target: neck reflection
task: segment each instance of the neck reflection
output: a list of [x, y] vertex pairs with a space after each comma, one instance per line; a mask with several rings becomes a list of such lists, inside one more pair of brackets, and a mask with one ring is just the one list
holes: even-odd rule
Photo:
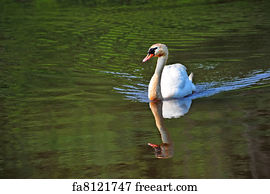
[[148, 145], [155, 149], [154, 150], [156, 158], [160, 158], [164, 159], [173, 157], [174, 151], [173, 141], [172, 140], [170, 136], [169, 132], [165, 126], [164, 122], [164, 118], [178, 118], [182, 116], [188, 112], [190, 108], [192, 102], [191, 99], [174, 99], [172, 100], [167, 100], [154, 102], [150, 102], [150, 108], [152, 112], [155, 119], [156, 126], [159, 131], [161, 138], [162, 143], [158, 145], [156, 144], [148, 143]]

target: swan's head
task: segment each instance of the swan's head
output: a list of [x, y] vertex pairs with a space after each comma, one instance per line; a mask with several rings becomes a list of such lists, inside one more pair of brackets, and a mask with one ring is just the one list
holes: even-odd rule
[[158, 43], [153, 45], [149, 48], [147, 56], [143, 59], [143, 62], [145, 62], [151, 58], [154, 57], [158, 57], [167, 56], [168, 54], [168, 49], [166, 45], [164, 44], [162, 44]]

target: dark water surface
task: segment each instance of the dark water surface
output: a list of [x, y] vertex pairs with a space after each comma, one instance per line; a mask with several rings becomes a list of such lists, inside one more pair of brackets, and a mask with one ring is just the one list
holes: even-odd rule
[[[138, 1], [129, 1], [124, 6], [120, 3], [90, 3], [86, 1], [22, 1], [0, 0], [0, 178], [270, 178], [270, 65], [270, 4], [268, 0], [254, 1], [204, 0], [178, 1]], [[153, 150], [147, 143], [161, 144], [162, 140], [147, 99], [147, 86], [155, 67], [155, 59], [143, 65], [141, 61], [151, 45], [158, 42], [166, 43], [170, 53], [168, 63], [180, 62], [194, 73], [194, 81], [198, 89], [196, 93], [175, 103], [163, 102], [163, 117], [170, 117], [170, 110], [182, 107], [184, 116], [177, 118], [165, 119], [166, 135], [170, 136], [173, 147], [173, 157], [166, 159], [157, 159]]]

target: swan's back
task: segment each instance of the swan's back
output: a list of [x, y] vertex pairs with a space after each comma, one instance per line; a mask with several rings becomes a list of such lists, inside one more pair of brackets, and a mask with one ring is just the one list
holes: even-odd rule
[[[195, 86], [192, 82], [192, 80], [190, 80], [186, 71], [186, 67], [184, 65], [180, 64], [172, 64], [174, 65], [169, 65], [164, 67], [161, 78], [161, 90], [162, 96], [164, 99], [173, 98], [179, 98], [192, 94], [192, 91], [195, 91]], [[192, 79], [192, 76], [189, 77]]]

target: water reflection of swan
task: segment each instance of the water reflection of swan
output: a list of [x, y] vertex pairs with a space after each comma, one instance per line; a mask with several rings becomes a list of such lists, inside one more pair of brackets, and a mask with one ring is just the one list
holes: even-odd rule
[[168, 50], [165, 44], [153, 44], [149, 49], [147, 56], [143, 60], [143, 63], [153, 57], [158, 57], [157, 63], [154, 75], [152, 77], [149, 85], [148, 94], [148, 98], [153, 101], [158, 100], [173, 98], [180, 98], [188, 95], [195, 91], [195, 86], [192, 82], [193, 75], [192, 73], [188, 76], [186, 71], [186, 67], [181, 64], [176, 64], [165, 66], [168, 58]]
[[181, 116], [182, 116], [188, 112], [191, 105], [191, 99], [174, 99], [172, 100], [158, 101], [154, 102], [150, 102], [150, 108], [152, 112], [155, 119], [156, 125], [160, 133], [161, 137], [162, 143], [158, 145], [157, 144], [149, 143], [147, 144], [150, 146], [155, 149], [155, 154], [157, 158], [169, 158], [173, 156], [173, 143], [170, 137], [170, 135], [167, 129], [164, 124], [164, 118], [177, 118]]
[[176, 99], [166, 100], [163, 101], [162, 112], [163, 118], [178, 118], [182, 116], [188, 112], [190, 108], [192, 101], [190, 98], [184, 98], [180, 99]]

